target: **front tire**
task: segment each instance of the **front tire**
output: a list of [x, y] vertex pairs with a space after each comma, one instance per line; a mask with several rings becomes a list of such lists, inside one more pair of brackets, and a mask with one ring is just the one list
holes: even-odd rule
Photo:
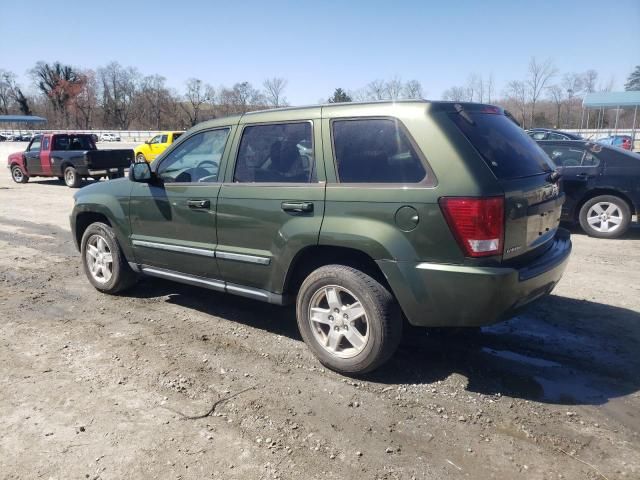
[[27, 183], [29, 179], [29, 176], [25, 174], [22, 170], [18, 165], [14, 165], [11, 169], [11, 175], [14, 182], [22, 184]]
[[382, 285], [372, 277], [356, 269], [341, 265], [328, 265], [315, 270], [305, 280], [300, 288], [297, 298], [297, 321], [300, 332], [305, 342], [323, 365], [337, 372], [348, 375], [358, 375], [372, 371], [388, 360], [394, 353], [400, 341], [402, 333], [402, 320], [399, 306], [391, 293]]
[[601, 195], [593, 198], [584, 203], [580, 210], [579, 217], [580, 224], [583, 230], [590, 236], [598, 238], [606, 238], [611, 239], [620, 237], [628, 230], [631, 220], [631, 212], [628, 204], [621, 198], [614, 195]]
[[111, 227], [101, 222], [94, 222], [86, 229], [81, 239], [81, 251], [84, 270], [87, 277], [93, 286], [102, 293], [114, 294], [129, 288], [137, 282], [137, 276], [129, 266], [124, 256], [113, 231]]
[[67, 166], [64, 170], [64, 180], [66, 185], [71, 188], [79, 188], [81, 184], [81, 179], [78, 174], [75, 168], [71, 166]]

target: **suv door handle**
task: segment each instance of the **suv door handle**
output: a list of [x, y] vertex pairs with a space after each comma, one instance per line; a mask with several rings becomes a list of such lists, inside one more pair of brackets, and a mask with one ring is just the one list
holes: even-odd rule
[[192, 209], [206, 209], [210, 208], [210, 201], [208, 200], [188, 200], [187, 202], [187, 206]]
[[306, 213], [313, 212], [314, 208], [314, 204], [311, 202], [282, 202], [281, 207], [283, 211], [287, 212], [302, 213]]

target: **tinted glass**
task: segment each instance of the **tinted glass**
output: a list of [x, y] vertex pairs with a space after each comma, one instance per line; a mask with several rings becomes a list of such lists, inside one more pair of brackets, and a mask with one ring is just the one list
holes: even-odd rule
[[161, 143], [167, 143], [168, 139], [168, 135], [163, 135], [161, 138], [160, 144]]
[[505, 116], [501, 114], [490, 113], [464, 112], [466, 116], [456, 113], [449, 114], [451, 119], [475, 147], [498, 179], [510, 179], [530, 176], [552, 171], [553, 165], [543, 150], [519, 127]]
[[218, 181], [219, 164], [228, 138], [229, 128], [202, 132], [194, 135], [186, 140], [169, 153], [162, 161], [158, 170], [158, 175], [166, 182], [214, 182]]
[[316, 181], [315, 164], [313, 152], [312, 127], [310, 122], [297, 123], [249, 126], [244, 129], [236, 163], [234, 182], [265, 182], [308, 183]]
[[181, 131], [180, 133], [174, 133], [173, 136], [172, 142], [174, 142], [182, 135]]
[[581, 166], [584, 153], [584, 149], [572, 146], [557, 146], [545, 145], [541, 147], [549, 156], [553, 162], [559, 167], [577, 167]]
[[90, 150], [94, 148], [93, 143], [89, 135], [67, 135], [62, 134], [54, 136], [54, 142], [53, 149], [58, 151], [63, 150]]
[[389, 119], [363, 119], [361, 120], [341, 120], [332, 122], [333, 141], [339, 181], [345, 183], [419, 183], [426, 177], [426, 170], [413, 146], [398, 121]]
[[565, 140], [569, 138], [567, 136], [555, 133], [549, 133], [548, 141], [549, 140]]
[[546, 132], [534, 132], [529, 134], [533, 139], [537, 140], [541, 140], [545, 139], [546, 135]]

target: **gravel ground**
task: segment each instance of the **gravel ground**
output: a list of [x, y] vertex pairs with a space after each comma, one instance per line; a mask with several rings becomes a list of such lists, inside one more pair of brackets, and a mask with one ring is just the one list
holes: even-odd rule
[[[599, 479], [640, 478], [640, 354], [640, 232], [637, 228], [619, 241], [596, 240], [574, 232], [574, 252], [568, 270], [553, 295], [512, 320], [467, 337], [411, 331], [390, 363], [365, 379], [349, 379], [322, 368], [299, 339], [292, 310], [148, 278], [123, 296], [106, 296], [95, 291], [86, 280], [70, 237], [68, 219], [74, 191], [55, 181], [37, 178], [24, 185], [13, 184], [6, 170], [0, 181], [0, 479], [138, 478], [305, 479], [319, 478], [432, 479]], [[16, 145], [0, 144], [0, 159]]]

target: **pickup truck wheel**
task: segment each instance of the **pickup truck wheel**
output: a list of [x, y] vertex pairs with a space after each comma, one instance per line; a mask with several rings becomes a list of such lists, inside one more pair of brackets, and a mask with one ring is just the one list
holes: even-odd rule
[[17, 183], [27, 183], [30, 177], [26, 175], [18, 165], [14, 165], [11, 169], [11, 171], [12, 179]]
[[130, 268], [122, 252], [112, 229], [104, 223], [97, 222], [91, 224], [84, 232], [81, 243], [81, 249], [83, 265], [86, 276], [95, 288], [104, 293], [114, 294], [134, 285], [137, 280], [137, 275]]
[[580, 210], [579, 217], [580, 224], [583, 230], [590, 236], [598, 238], [607, 238], [609, 239], [621, 237], [628, 229], [630, 225], [631, 217], [630, 209], [626, 201], [621, 198], [614, 195], [601, 195], [593, 198], [584, 203]]
[[79, 177], [75, 168], [71, 166], [67, 166], [64, 170], [64, 180], [66, 185], [71, 188], [76, 188], [80, 187], [81, 183], [81, 178]]
[[315, 270], [303, 282], [297, 297], [297, 321], [302, 337], [322, 364], [333, 370], [346, 375], [357, 375], [372, 371], [391, 357], [400, 342], [402, 331], [402, 320], [399, 307], [393, 295], [383, 286], [369, 275], [350, 267], [339, 265], [328, 265]]

